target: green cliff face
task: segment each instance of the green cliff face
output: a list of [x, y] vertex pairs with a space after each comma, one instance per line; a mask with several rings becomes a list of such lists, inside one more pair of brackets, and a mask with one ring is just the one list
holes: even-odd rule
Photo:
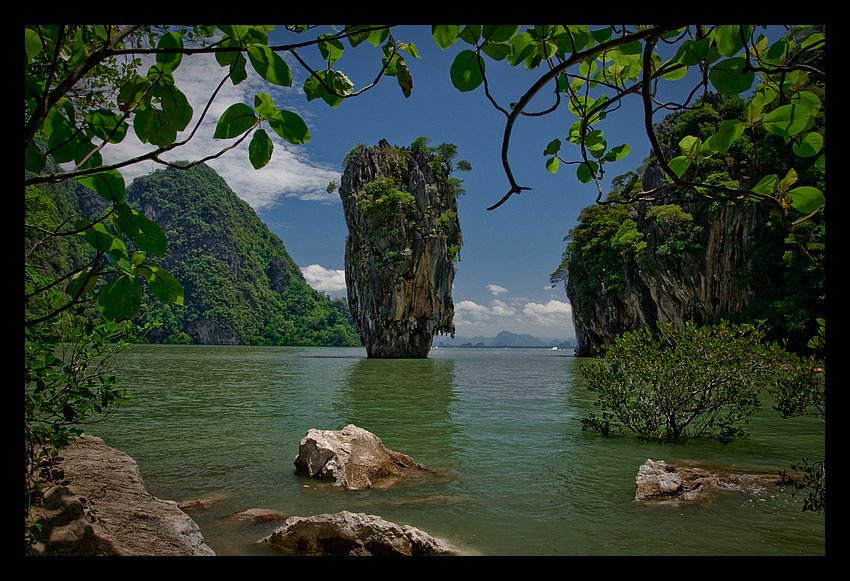
[[349, 232], [346, 244], [345, 264], [349, 306], [361, 339], [369, 357], [390, 358], [427, 358], [435, 333], [454, 334], [451, 288], [454, 277], [454, 263], [462, 243], [456, 203], [459, 183], [449, 178], [452, 158], [442, 158], [420, 141], [418, 147], [397, 148], [383, 141], [376, 147], [357, 146], [348, 156], [339, 192]]
[[[551, 277], [553, 282], [564, 280], [573, 312], [578, 356], [602, 355], [620, 333], [666, 322], [712, 324], [723, 319], [760, 324], [771, 340], [787, 340], [790, 349], [803, 350], [808, 339], [817, 333], [816, 319], [825, 312], [824, 268], [824, 223], [821, 216], [793, 225], [784, 222], [763, 203], [741, 200], [716, 199], [670, 186], [652, 159], [643, 168], [616, 178], [605, 204], [586, 207], [569, 236], [563, 262]], [[793, 162], [779, 153], [785, 150], [770, 137], [753, 142], [746, 134], [730, 148], [727, 156], [703, 164], [701, 178], [738, 188], [752, 188], [751, 175], [773, 172], [784, 176]], [[669, 160], [678, 150], [678, 141], [686, 134], [709, 135], [726, 117], [740, 117], [744, 102], [712, 96], [702, 108], [669, 117], [656, 129]], [[797, 172], [818, 172], [813, 159], [807, 164], [797, 162]], [[650, 199], [632, 200], [634, 193], [653, 192]]]
[[307, 284], [298, 266], [292, 261], [280, 239], [268, 230], [250, 206], [238, 197], [211, 167], [200, 165], [187, 170], [165, 169], [136, 179], [127, 190], [128, 202], [160, 225], [168, 237], [168, 250], [161, 262], [184, 286], [184, 306], [164, 305], [153, 299], [147, 300], [140, 323], [157, 321], [162, 324], [147, 335], [146, 340], [154, 342], [217, 344], [357, 346], [359, 342], [343, 301], [333, 301]]

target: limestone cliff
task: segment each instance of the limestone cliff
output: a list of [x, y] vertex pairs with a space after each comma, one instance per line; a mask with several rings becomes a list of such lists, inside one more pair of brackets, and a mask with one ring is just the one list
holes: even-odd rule
[[449, 161], [435, 156], [431, 148], [396, 148], [383, 140], [375, 147], [357, 146], [347, 157], [339, 192], [348, 228], [345, 257], [345, 268], [349, 308], [360, 337], [369, 357], [386, 358], [427, 358], [435, 333], [454, 334], [452, 288], [454, 276], [454, 262], [462, 242], [456, 204], [456, 182], [448, 178], [451, 167]]
[[[646, 243], [639, 254], [623, 252], [615, 285], [599, 284], [592, 294], [582, 289], [578, 277], [567, 277], [567, 293], [573, 308], [577, 356], [592, 356], [604, 353], [619, 333], [670, 321], [680, 326], [686, 321], [707, 324], [744, 312], [757, 292], [759, 281], [753, 281], [753, 254], [754, 234], [764, 222], [767, 209], [754, 203], [730, 204], [706, 211], [706, 204], [670, 189], [665, 196], [659, 196], [655, 202], [641, 204], [631, 210], [630, 216]], [[658, 219], [663, 208], [678, 207], [681, 216], [689, 217], [686, 237], [681, 225]], [[682, 246], [672, 247], [670, 241], [683, 242]]]
[[[769, 340], [786, 341], [789, 350], [805, 352], [807, 341], [817, 333], [817, 318], [825, 315], [824, 257], [825, 225], [822, 214], [805, 220], [791, 208], [785, 219], [763, 203], [702, 194], [670, 185], [653, 156], [639, 169], [614, 178], [605, 203], [584, 208], [569, 236], [563, 262], [552, 275], [552, 282], [564, 280], [572, 307], [578, 356], [602, 355], [618, 334], [664, 322], [711, 324], [721, 319], [759, 324]], [[814, 157], [804, 159], [793, 154], [780, 137], [746, 132], [722, 155], [706, 158], [688, 172], [698, 173], [697, 181], [748, 191], [762, 175], [798, 175], [802, 181], [825, 188], [823, 168], [818, 168]], [[726, 120], [743, 118], [746, 101], [709, 93], [690, 109], [666, 116], [655, 128], [661, 150], [668, 161], [679, 154], [681, 140], [688, 135], [707, 140]], [[637, 192], [652, 192], [652, 199], [634, 200]]]

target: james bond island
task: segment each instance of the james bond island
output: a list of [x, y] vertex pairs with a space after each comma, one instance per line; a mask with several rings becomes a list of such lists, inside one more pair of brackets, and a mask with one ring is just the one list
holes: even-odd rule
[[[459, 179], [450, 177], [457, 148], [450, 144], [429, 147], [425, 138], [418, 138], [409, 148], [395, 147], [383, 140], [375, 147], [359, 145], [348, 154], [339, 192], [349, 233], [346, 241], [345, 268], [349, 307], [360, 337], [370, 358], [424, 358], [428, 356], [435, 333], [454, 335], [454, 310], [451, 289], [462, 239], [457, 212], [456, 197], [462, 190]], [[468, 162], [458, 161], [458, 169], [468, 168]]]

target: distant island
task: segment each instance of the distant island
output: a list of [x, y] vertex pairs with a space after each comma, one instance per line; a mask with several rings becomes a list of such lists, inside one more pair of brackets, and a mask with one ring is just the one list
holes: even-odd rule
[[440, 335], [435, 337], [433, 345], [438, 348], [459, 347], [473, 347], [477, 348], [494, 347], [504, 348], [508, 347], [515, 348], [574, 348], [576, 343], [575, 338], [559, 339], [540, 338], [527, 334], [520, 334], [507, 331], [503, 331], [494, 337], [486, 337], [482, 336], [468, 337], [457, 336], [453, 337]]

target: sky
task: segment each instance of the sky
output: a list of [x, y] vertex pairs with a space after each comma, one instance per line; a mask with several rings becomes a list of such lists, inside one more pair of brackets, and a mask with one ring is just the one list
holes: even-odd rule
[[[270, 131], [276, 146], [269, 165], [256, 171], [248, 161], [247, 142], [210, 163], [239, 197], [249, 203], [272, 232], [278, 236], [310, 285], [334, 298], [345, 297], [344, 252], [347, 230], [338, 193], [327, 193], [328, 182], [340, 183], [345, 154], [358, 144], [376, 145], [381, 138], [396, 146], [406, 146], [421, 136], [427, 137], [432, 145], [455, 143], [459, 160], [468, 160], [473, 170], [457, 173], [466, 192], [457, 202], [463, 241], [452, 291], [457, 336], [493, 336], [502, 331], [526, 333], [545, 339], [566, 339], [575, 336], [571, 308], [563, 284], [551, 285], [550, 275], [560, 264], [568, 235], [583, 208], [596, 203], [597, 186], [578, 182], [573, 166], [564, 166], [556, 173], [547, 172], [543, 151], [551, 140], [565, 137], [574, 118], [565, 112], [517, 121], [508, 154], [517, 183], [530, 188], [494, 210], [489, 210], [510, 188], [501, 163], [501, 150], [506, 118], [489, 103], [482, 88], [462, 93], [451, 84], [450, 67], [456, 54], [469, 46], [461, 43], [442, 51], [431, 38], [431, 25], [402, 25], [392, 29], [396, 40], [415, 44], [420, 58], [404, 56], [414, 82], [411, 97], [405, 98], [394, 77], [384, 77], [375, 87], [333, 109], [320, 99], [308, 101], [301, 88], [308, 74], [290, 54], [285, 57], [293, 73], [292, 88], [271, 87], [249, 69], [249, 79], [236, 86], [228, 82], [211, 105], [202, 125], [189, 143], [165, 157], [171, 160], [196, 159], [219, 150], [230, 142], [211, 138], [217, 118], [234, 102], [252, 103], [256, 92], [271, 94], [278, 108], [298, 113], [308, 126], [312, 139], [303, 145], [286, 144]], [[632, 153], [609, 168], [603, 181], [605, 193], [613, 177], [637, 168], [650, 153], [638, 101], [634, 98], [602, 125], [609, 146], [630, 143]], [[193, 128], [224, 71], [207, 55], [186, 56], [174, 75], [178, 85], [194, 107]], [[534, 72], [488, 60], [487, 77], [491, 93], [504, 108], [518, 99], [538, 77]], [[344, 55], [333, 67], [346, 73], [359, 90], [374, 80], [380, 67], [381, 48], [364, 43], [352, 49], [346, 42]], [[106, 162], [150, 149], [128, 139], [117, 148], [103, 150]], [[146, 161], [122, 171], [128, 184], [135, 177], [163, 166]], [[323, 67], [319, 51], [311, 47], [298, 52], [314, 69]], [[533, 102], [529, 110], [541, 110], [551, 105], [551, 92]], [[281, 26], [281, 33], [270, 32], [270, 44], [286, 43]]]

